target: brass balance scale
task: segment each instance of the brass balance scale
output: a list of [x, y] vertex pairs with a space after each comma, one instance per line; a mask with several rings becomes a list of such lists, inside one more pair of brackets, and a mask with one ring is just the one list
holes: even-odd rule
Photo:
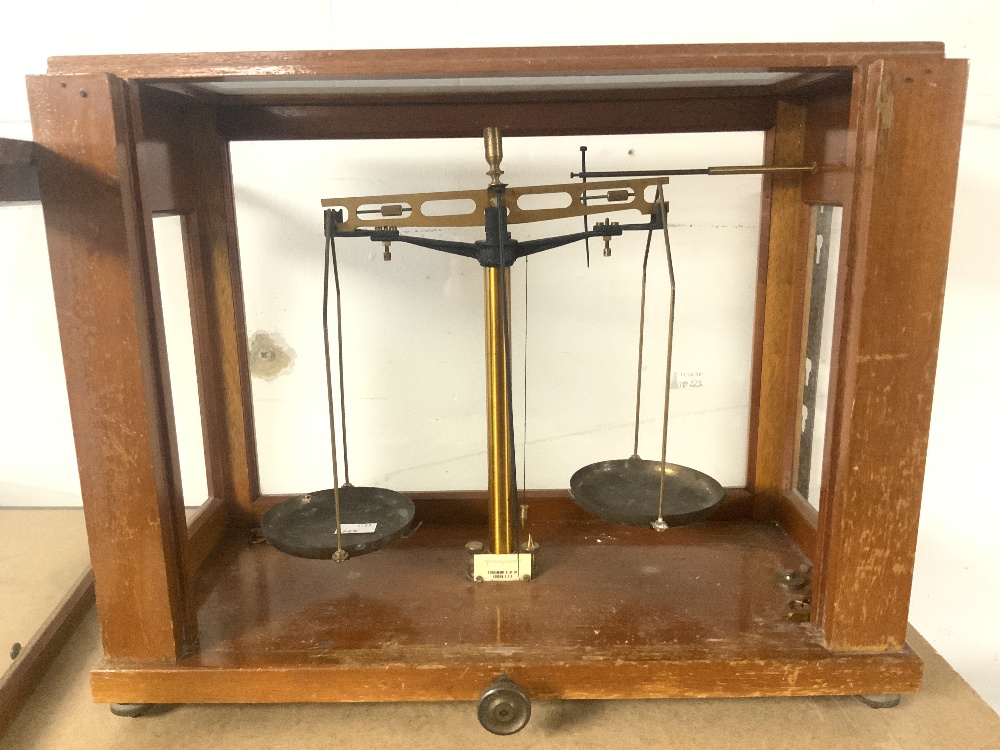
[[[591, 238], [604, 240], [604, 255], [610, 255], [610, 240], [627, 232], [645, 232], [639, 319], [634, 445], [630, 457], [599, 462], [580, 468], [570, 479], [570, 495], [579, 506], [608, 521], [658, 531], [706, 520], [724, 498], [724, 488], [705, 472], [666, 462], [675, 299], [675, 279], [663, 187], [674, 174], [751, 174], [812, 171], [813, 167], [711, 167], [706, 169], [597, 172], [586, 170], [586, 147], [581, 147], [581, 182], [516, 188], [501, 182], [502, 140], [497, 128], [486, 128], [484, 136], [490, 186], [477, 190], [324, 199], [326, 247], [324, 255], [323, 327], [332, 454], [332, 488], [293, 497], [271, 508], [262, 518], [261, 531], [273, 547], [293, 556], [342, 562], [379, 549], [411, 533], [416, 508], [408, 496], [385, 488], [351, 485], [347, 455], [340, 284], [335, 239], [365, 237], [384, 246], [385, 260], [391, 259], [391, 242], [401, 242], [475, 259], [484, 267], [486, 337], [489, 541], [467, 543], [469, 576], [476, 582], [531, 581], [539, 548], [529, 533], [523, 540], [527, 508], [518, 500], [511, 395], [512, 369], [510, 350], [510, 267], [521, 257], [582, 241], [588, 245]], [[669, 304], [660, 460], [641, 459], [638, 453], [648, 260], [653, 236], [662, 233], [669, 279]], [[482, 725], [496, 734], [510, 734], [527, 724], [531, 705], [522, 689], [502, 677], [481, 695], [479, 715]], [[514, 240], [507, 228], [512, 225], [582, 216], [585, 229], [577, 233], [524, 241]], [[331, 275], [335, 292], [341, 433], [345, 481], [340, 481], [329, 316]], [[406, 227], [484, 227], [485, 240], [462, 242], [400, 234]], [[572, 199], [566, 208], [524, 208], [517, 204], [522, 196], [567, 195]], [[426, 202], [471, 200], [475, 208], [461, 213], [427, 215], [420, 210]], [[590, 225], [591, 215], [638, 210], [648, 221], [623, 225], [606, 219]], [[656, 190], [652, 200], [645, 199], [647, 189]]]

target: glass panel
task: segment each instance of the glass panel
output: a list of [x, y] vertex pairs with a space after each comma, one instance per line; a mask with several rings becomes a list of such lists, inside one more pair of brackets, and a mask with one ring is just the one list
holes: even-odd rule
[[811, 223], [815, 240], [812, 249], [811, 276], [803, 384], [802, 421], [796, 489], [815, 507], [819, 507], [829, 393], [833, 327], [841, 230], [842, 208], [837, 206], [817, 206], [812, 209]]
[[201, 81], [189, 83], [192, 87], [218, 94], [241, 95], [295, 94], [299, 95], [344, 93], [348, 94], [410, 92], [427, 92], [444, 93], [474, 90], [478, 92], [582, 90], [616, 88], [625, 90], [633, 88], [673, 88], [746, 86], [761, 87], [781, 82], [799, 76], [799, 72], [749, 71], [723, 71], [681, 71], [654, 73], [581, 76], [499, 76], [456, 78], [428, 78], [393, 79], [368, 77], [291, 80]]
[[[320, 199], [486, 187], [482, 138], [450, 140], [232, 143], [232, 153], [262, 490], [266, 493], [304, 492], [331, 485], [331, 470], [321, 326], [323, 243]], [[382, 261], [382, 245], [358, 238], [339, 238], [337, 245], [343, 299], [345, 364], [351, 481], [403, 490], [485, 488], [486, 448], [482, 268], [474, 261], [396, 242], [389, 264]], [[589, 268], [582, 242], [517, 261], [511, 272], [513, 395], [519, 486], [563, 489], [580, 466], [632, 454], [640, 280], [645, 233], [633, 232], [612, 240], [612, 256], [603, 258], [601, 241], [591, 240]], [[755, 283], [757, 265], [760, 177], [678, 176], [667, 188], [677, 296], [668, 460], [708, 472], [726, 486], [745, 486]], [[761, 133], [504, 139], [504, 180], [515, 186], [564, 183], [579, 167], [580, 145], [587, 145], [590, 169], [691, 168], [730, 163], [758, 163], [763, 146]], [[662, 232], [653, 236], [649, 262], [640, 454], [658, 459], [662, 421], [668, 291]], [[583, 220], [575, 218], [510, 227], [519, 241], [581, 231]], [[482, 238], [483, 228], [411, 230], [407, 232], [464, 241]], [[646, 221], [638, 212], [609, 215], [620, 223]]]
[[174, 417], [184, 503], [189, 507], [199, 506], [207, 500], [208, 494], [203, 432], [194, 353], [193, 333], [188, 293], [183, 240], [184, 227], [181, 216], [153, 217], [153, 231], [160, 287]]

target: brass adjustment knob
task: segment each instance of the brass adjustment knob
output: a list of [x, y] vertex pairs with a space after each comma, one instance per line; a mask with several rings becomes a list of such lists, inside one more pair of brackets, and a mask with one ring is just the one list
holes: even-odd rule
[[[611, 255], [610, 239], [611, 239], [610, 235], [604, 235], [604, 242], [603, 257], [610, 257]], [[604, 223], [599, 221], [598, 226], [610, 227], [611, 226], [617, 226], [619, 222], [611, 222], [610, 219], [605, 219]]]
[[[391, 244], [391, 240], [383, 240], [382, 242], [384, 250], [383, 255], [383, 260], [387, 262], [392, 260], [392, 257], [390, 249]], [[385, 227], [380, 227], [380, 229], [389, 230], [392, 228], [387, 226]]]

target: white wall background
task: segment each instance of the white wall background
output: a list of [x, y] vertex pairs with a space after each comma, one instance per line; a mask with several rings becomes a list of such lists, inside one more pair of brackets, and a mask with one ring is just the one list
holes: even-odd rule
[[[638, 13], [617, 13], [606, 2], [543, 3], [512, 0], [496, 7], [496, 23], [482, 5], [454, 0], [420, 3], [385, 0], [375, 10], [326, 0], [287, 0], [283, 3], [176, 0], [166, 10], [129, 2], [52, 0], [4, 9], [5, 41], [0, 50], [0, 135], [31, 138], [22, 76], [44, 71], [46, 56], [76, 54], [287, 49], [643, 43], [942, 40], [950, 56], [971, 58], [972, 66], [916, 570], [910, 620], [995, 708], [1000, 708], [1000, 558], [994, 535], [1000, 516], [994, 468], [1000, 445], [995, 425], [1000, 421], [1000, 397], [994, 383], [1000, 362], [996, 331], [1000, 329], [1000, 254], [998, 250], [1000, 187], [1000, 56], [994, 38], [999, 14], [990, 3], [958, 0], [944, 7], [938, 2], [882, 2], [855, 0], [814, 7], [797, 0], [755, 4], [732, 0], [710, 4], [653, 4]], [[4, 366], [0, 371], [0, 505], [78, 503], [78, 486], [39, 210], [29, 207], [0, 210], [0, 320], [6, 341]]]
[[[482, 138], [454, 140], [236, 143], [232, 151], [248, 331], [273, 333], [296, 351], [291, 370], [271, 380], [253, 378], [262, 488], [266, 493], [303, 492], [329, 485], [331, 478], [320, 311], [323, 252], [319, 199], [486, 186]], [[391, 264], [383, 262], [381, 244], [344, 237], [337, 242], [343, 292], [345, 369], [352, 481], [400, 490], [486, 488], [482, 270], [475, 261], [396, 243]], [[602, 257], [602, 242], [593, 242], [588, 270], [582, 244], [551, 250], [515, 264], [511, 271], [513, 388], [519, 481], [532, 488], [567, 487], [572, 473], [583, 465], [632, 454], [637, 326], [644, 232], [614, 239], [611, 258]], [[697, 176], [678, 178], [666, 188], [678, 286], [673, 371], [702, 373], [701, 387], [676, 388], [671, 403], [669, 460], [710, 473], [726, 486], [745, 485], [760, 180], [752, 175], [731, 179]], [[666, 165], [682, 168], [717, 163], [759, 162], [763, 141], [761, 133], [571, 138], [511, 138], [504, 140], [504, 178], [514, 185], [561, 183], [579, 164], [579, 144], [587, 143], [591, 168]], [[662, 233], [655, 233], [649, 260], [640, 454], [650, 458], [660, 455], [668, 289]], [[579, 232], [580, 218], [513, 227], [519, 240]], [[483, 235], [481, 229], [415, 229], [408, 233], [475, 240]], [[527, 451], [522, 452], [524, 369], [528, 372]], [[640, 213], [633, 211], [611, 215], [614, 222], [646, 222]], [[528, 328], [526, 358], [524, 328], [526, 271]]]

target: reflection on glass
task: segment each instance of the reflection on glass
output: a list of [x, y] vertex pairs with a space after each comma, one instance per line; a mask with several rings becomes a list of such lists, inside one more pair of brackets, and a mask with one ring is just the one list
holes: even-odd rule
[[157, 261], [174, 419], [184, 504], [189, 507], [201, 506], [207, 499], [208, 493], [203, 434], [195, 363], [193, 334], [184, 257], [183, 235], [184, 227], [180, 216], [153, 217], [153, 237]]
[[842, 208], [834, 206], [815, 206], [812, 215], [813, 238], [808, 321], [804, 368], [801, 432], [796, 489], [818, 509], [820, 491], [829, 389], [835, 296], [841, 230]]

